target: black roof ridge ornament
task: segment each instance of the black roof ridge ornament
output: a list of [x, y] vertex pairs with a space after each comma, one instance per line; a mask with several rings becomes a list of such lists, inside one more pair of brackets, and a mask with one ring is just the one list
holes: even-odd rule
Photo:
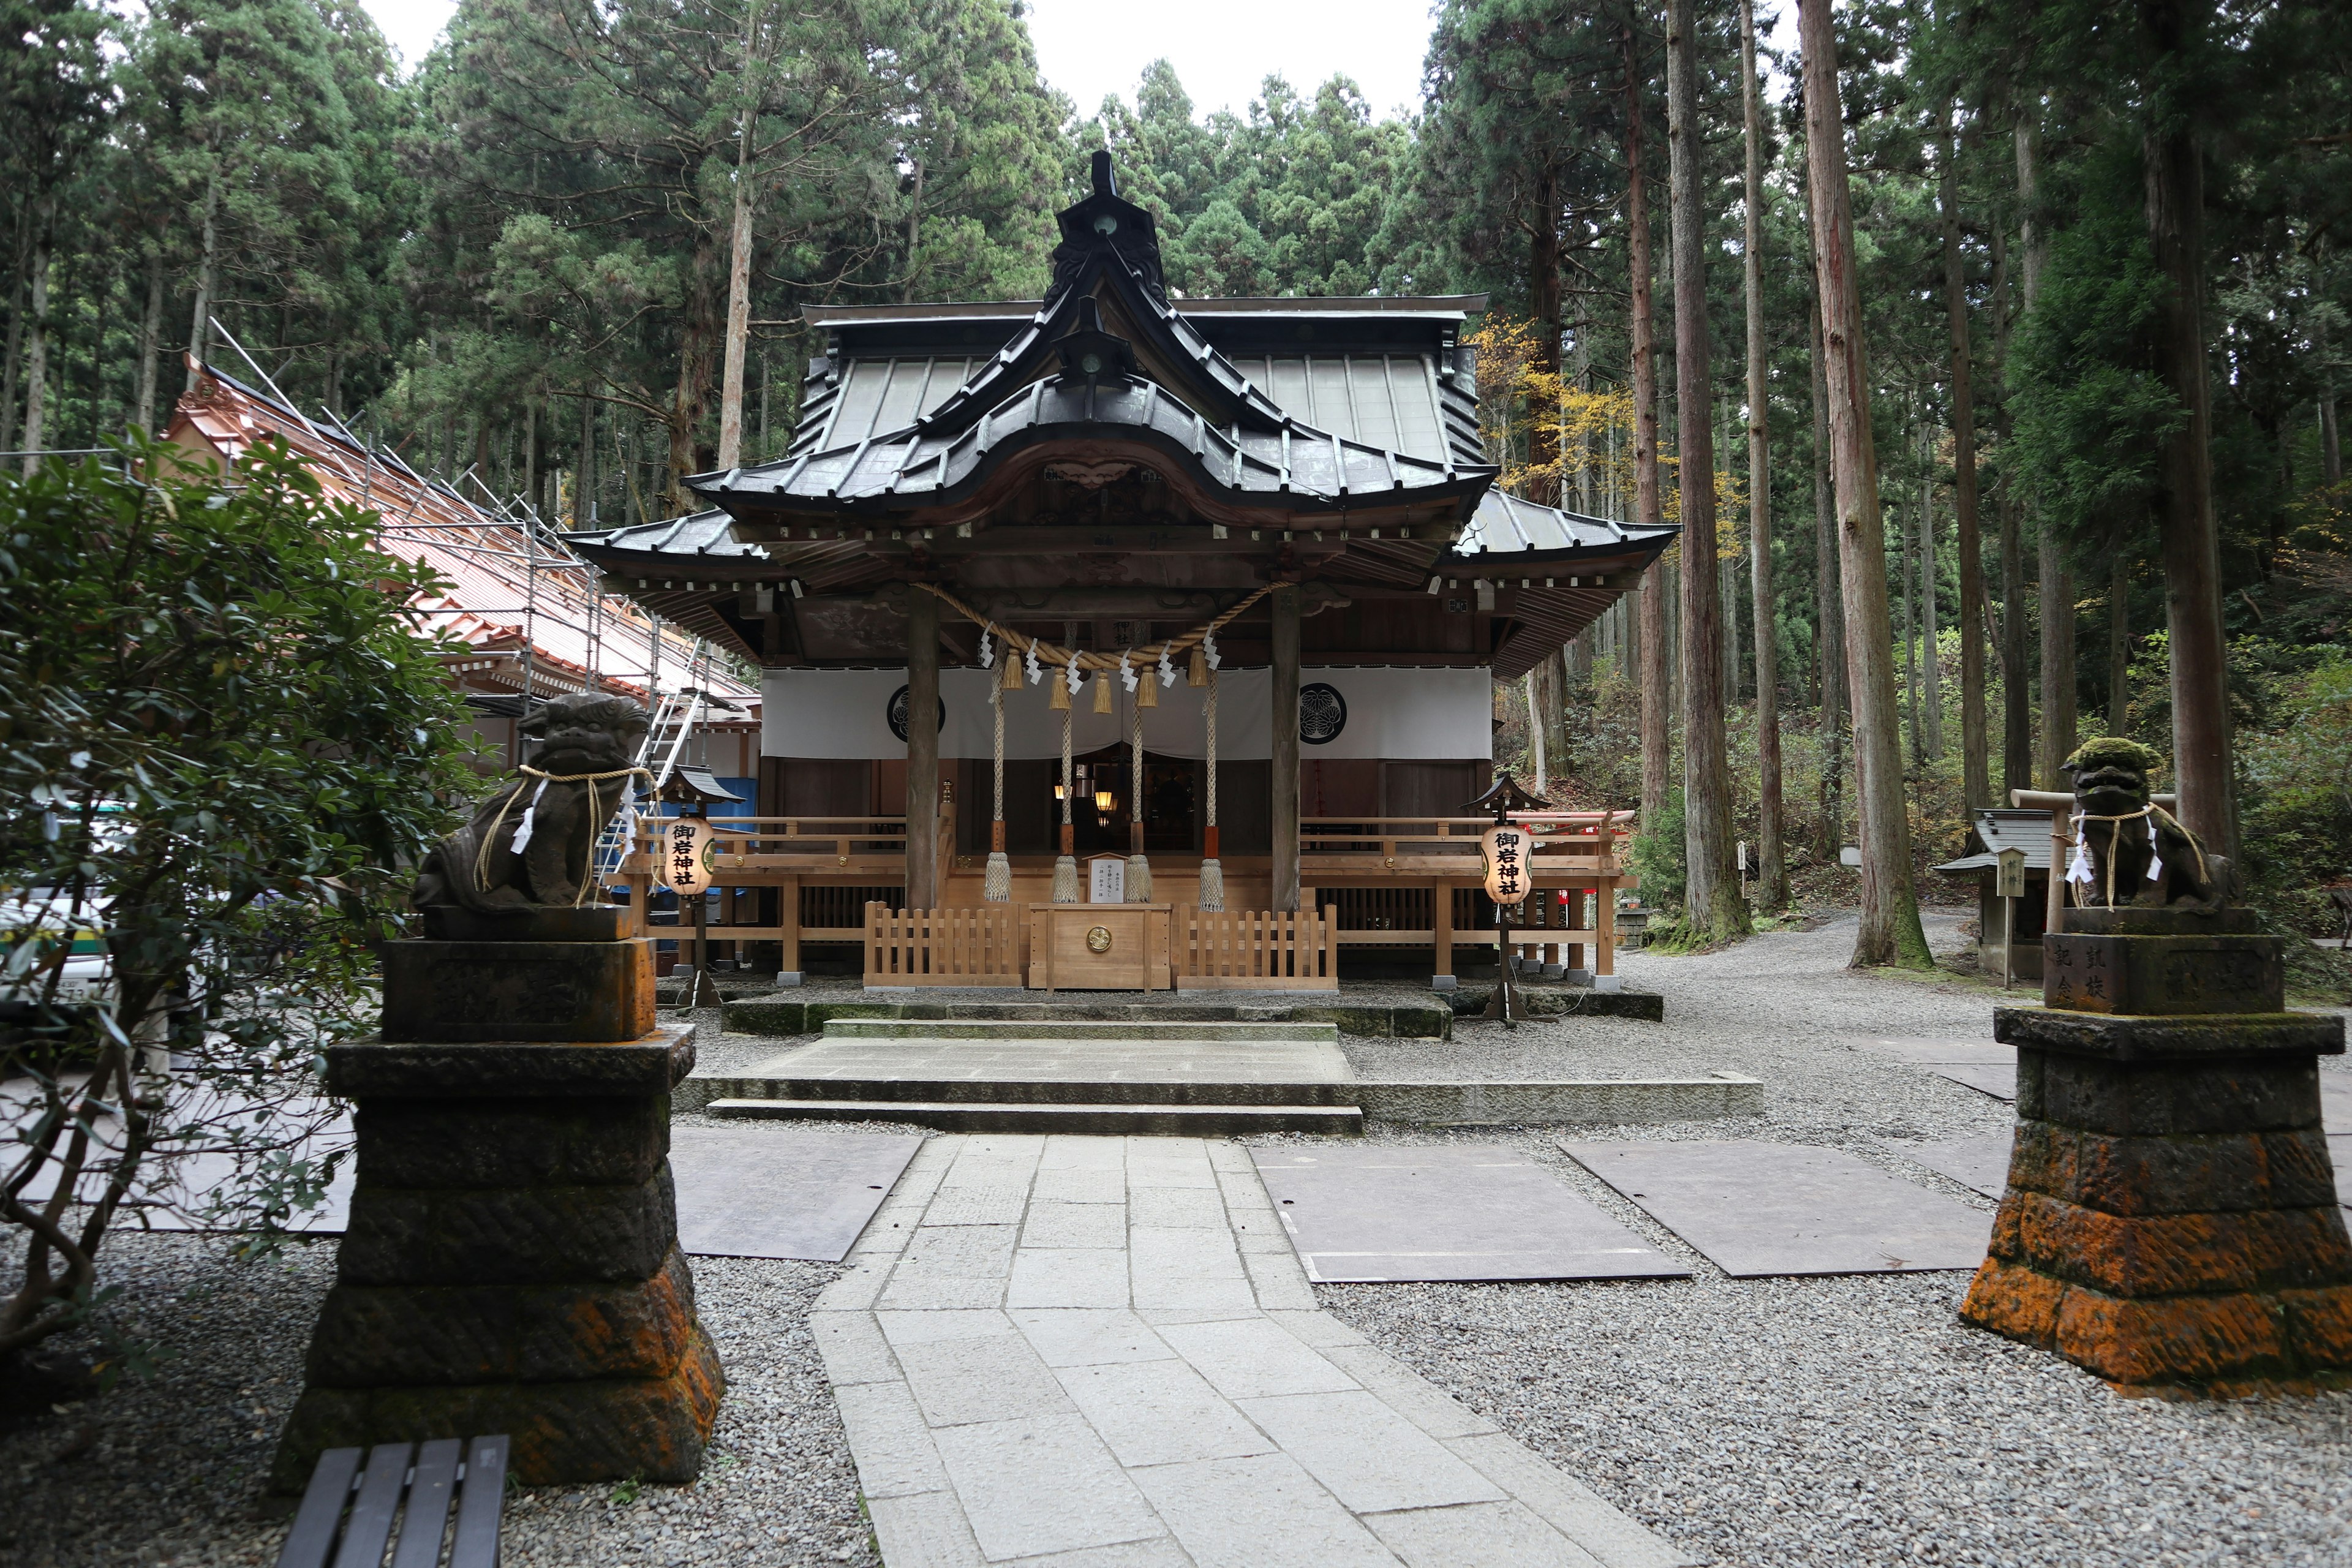
[[1118, 194], [1110, 152], [1106, 148], [1095, 151], [1091, 157], [1091, 183], [1094, 195], [1118, 197]]
[[1070, 329], [1055, 342], [1063, 378], [1094, 382], [1105, 379], [1121, 379], [1133, 374], [1136, 367], [1132, 346], [1127, 340], [1107, 331], [1102, 325], [1097, 300], [1090, 293], [1076, 300], [1076, 318]]
[[1150, 212], [1120, 196], [1109, 151], [1097, 149], [1090, 157], [1090, 193], [1055, 216], [1062, 240], [1054, 249], [1052, 279], [1043, 305], [1048, 310], [1059, 297], [1079, 285], [1088, 261], [1108, 250], [1127, 265], [1157, 304], [1166, 308], [1168, 298], [1155, 222]]

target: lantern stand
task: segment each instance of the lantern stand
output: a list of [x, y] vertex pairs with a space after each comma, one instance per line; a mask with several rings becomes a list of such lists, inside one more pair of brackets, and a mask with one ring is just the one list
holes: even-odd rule
[[[709, 886], [691, 893], [694, 902], [693, 961], [681, 1004], [686, 1008], [720, 1005], [722, 999], [709, 968], [708, 903]], [[743, 798], [722, 786], [705, 766], [680, 764], [663, 789], [663, 796], [692, 807], [692, 816], [708, 823], [708, 805], [714, 802], [739, 802]], [[717, 886], [716, 866], [711, 868], [711, 886]]]
[[[1511, 983], [1510, 928], [1506, 911], [1508, 906], [1499, 898], [1495, 898], [1498, 970], [1498, 982], [1481, 1017], [1514, 1028], [1528, 1016], [1523, 1000]], [[1467, 813], [1492, 809], [1496, 828], [1509, 827], [1509, 813], [1549, 810], [1549, 804], [1528, 793], [1505, 771], [1487, 792], [1462, 807]], [[1490, 890], [1494, 878], [1494, 868], [1487, 868]], [[1440, 888], [1439, 897], [1450, 897], [1450, 890]], [[1528, 887], [1532, 888], [1532, 868], [1528, 868]]]

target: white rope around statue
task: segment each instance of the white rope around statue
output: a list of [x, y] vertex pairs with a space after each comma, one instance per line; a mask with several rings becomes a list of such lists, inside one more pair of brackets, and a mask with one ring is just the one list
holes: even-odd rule
[[1208, 670], [1204, 710], [1206, 735], [1206, 809], [1204, 829], [1204, 857], [1200, 870], [1198, 907], [1204, 911], [1222, 911], [1225, 906], [1225, 891], [1219, 855], [1217, 803], [1218, 797], [1217, 726], [1218, 673], [1213, 667]]
[[[518, 773], [539, 780], [510, 847], [512, 854], [521, 855], [534, 833], [536, 806], [548, 784], [581, 783], [587, 784], [590, 828], [587, 857], [572, 905], [581, 908], [594, 879], [595, 841], [604, 826], [596, 784], [604, 781], [641, 776], [652, 782], [654, 774], [643, 766], [571, 775], [554, 775], [526, 764], [518, 764]], [[519, 778], [504, 798], [489, 832], [482, 837], [474, 867], [477, 889], [489, 891], [488, 861], [513, 804], [521, 795], [524, 781]]]

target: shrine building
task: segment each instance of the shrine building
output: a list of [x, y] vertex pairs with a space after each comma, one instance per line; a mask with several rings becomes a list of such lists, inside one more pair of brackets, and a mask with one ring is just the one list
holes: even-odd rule
[[[569, 539], [614, 590], [762, 668], [758, 815], [724, 820], [715, 876], [728, 889], [711, 936], [778, 944], [788, 973], [806, 943], [862, 942], [874, 985], [880, 919], [1080, 901], [1314, 917], [1327, 950], [1427, 950], [1439, 984], [1450, 984], [1455, 942], [1491, 942], [1470, 802], [1492, 784], [1493, 680], [1523, 675], [1634, 586], [1676, 531], [1582, 516], [1503, 494], [1480, 444], [1473, 350], [1461, 334], [1483, 296], [1187, 300], [1167, 289], [1151, 216], [1118, 195], [1108, 153], [1095, 154], [1092, 194], [1060, 214], [1052, 283], [1043, 301], [808, 307], [824, 337], [784, 457], [686, 481], [710, 510]], [[1601, 973], [1625, 814], [1538, 814], [1537, 900], [1518, 918]], [[1030, 975], [1027, 928], [999, 927], [1022, 952], [982, 964], [1000, 984]], [[932, 984], [932, 960], [902, 952], [887, 962]]]

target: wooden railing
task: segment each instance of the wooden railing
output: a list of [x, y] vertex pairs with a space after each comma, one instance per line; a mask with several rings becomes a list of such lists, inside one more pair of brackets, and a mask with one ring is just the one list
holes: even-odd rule
[[1337, 911], [1208, 911], [1180, 905], [1171, 911], [1171, 966], [1177, 990], [1338, 990]]
[[[1301, 822], [1300, 858], [1302, 875], [1477, 876], [1480, 837], [1493, 824], [1491, 817], [1427, 817], [1307, 818]], [[1558, 812], [1514, 816], [1533, 828], [1537, 836], [1531, 868], [1538, 877], [1567, 873], [1613, 874], [1617, 869], [1616, 847], [1628, 826], [1627, 814], [1610, 812]]]
[[868, 986], [1019, 986], [1026, 984], [1027, 910], [1024, 906], [991, 904], [967, 908], [898, 910], [877, 901], [866, 905], [864, 983]]
[[[729, 870], [836, 874], [883, 868], [898, 871], [905, 862], [906, 823], [903, 817], [862, 816], [780, 817], [725, 816], [707, 819], [717, 841], [712, 858], [723, 879]], [[646, 818], [639, 831], [635, 854], [625, 869], [640, 872], [649, 867], [649, 853], [659, 819]]]

